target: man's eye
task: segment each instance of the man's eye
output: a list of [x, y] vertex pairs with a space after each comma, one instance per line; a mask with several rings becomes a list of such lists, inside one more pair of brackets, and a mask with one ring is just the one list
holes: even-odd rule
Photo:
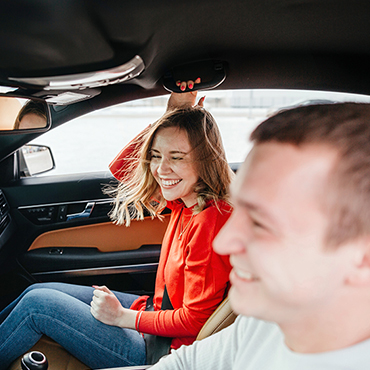
[[254, 226], [258, 228], [264, 228], [264, 226], [259, 222], [255, 220], [252, 220], [253, 227]]

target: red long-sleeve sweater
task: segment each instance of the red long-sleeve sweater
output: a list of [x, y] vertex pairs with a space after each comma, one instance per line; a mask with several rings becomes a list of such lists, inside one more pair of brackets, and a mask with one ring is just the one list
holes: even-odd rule
[[[184, 344], [191, 344], [195, 339], [202, 326], [224, 298], [228, 285], [229, 275], [231, 268], [228, 257], [218, 255], [213, 251], [212, 241], [231, 213], [231, 207], [224, 202], [218, 202], [219, 211], [213, 202], [191, 220], [192, 214], [192, 209], [185, 208], [182, 202], [168, 202], [172, 209], [171, 218], [162, 245], [161, 254], [156, 279], [154, 301], [154, 312], [144, 311], [141, 315], [138, 330], [142, 332], [164, 336], [174, 337], [171, 347], [177, 348]], [[160, 311], [165, 284], [174, 310]], [[146, 297], [140, 297], [130, 308], [137, 310], [145, 310]], [[179, 239], [181, 220], [182, 216], [184, 228], [190, 222], [181, 238]]]
[[[177, 348], [184, 344], [190, 344], [194, 341], [202, 326], [224, 298], [228, 287], [229, 275], [231, 268], [228, 257], [219, 255], [214, 252], [212, 246], [213, 240], [232, 212], [232, 208], [226, 202], [220, 201], [216, 204], [209, 201], [204, 210], [193, 216], [193, 208], [186, 208], [182, 201], [167, 202], [168, 207], [172, 210], [170, 220], [162, 244], [160, 259], [156, 279], [154, 301], [154, 311], [145, 311], [147, 296], [139, 297], [130, 308], [138, 311], [137, 318], [137, 330], [145, 333], [173, 337], [171, 348]], [[123, 149], [110, 165], [111, 172], [121, 181], [127, 175], [127, 161], [131, 156], [133, 150], [137, 144], [137, 140], [134, 145], [130, 143]], [[165, 285], [174, 310], [160, 310]]]

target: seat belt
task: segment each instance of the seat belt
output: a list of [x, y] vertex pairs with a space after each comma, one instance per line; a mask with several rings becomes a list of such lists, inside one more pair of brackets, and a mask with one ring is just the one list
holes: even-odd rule
[[[157, 336], [159, 335], [144, 334], [144, 338], [146, 346], [146, 354], [147, 364], [150, 365], [154, 364], [159, 361], [159, 359], [165, 355], [169, 354], [171, 344], [173, 338], [167, 337]], [[161, 310], [172, 310], [174, 309], [170, 300], [167, 289], [165, 285], [161, 306]], [[145, 311], [154, 311], [153, 298], [149, 297], [147, 301], [146, 307]]]

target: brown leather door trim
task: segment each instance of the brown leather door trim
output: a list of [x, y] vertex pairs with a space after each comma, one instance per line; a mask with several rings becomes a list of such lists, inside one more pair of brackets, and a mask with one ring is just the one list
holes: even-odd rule
[[166, 215], [163, 220], [147, 218], [143, 221], [132, 221], [130, 227], [116, 225], [111, 222], [82, 226], [47, 232], [37, 237], [28, 250], [32, 250], [47, 247], [94, 247], [103, 252], [111, 252], [137, 249], [141, 246], [147, 244], [161, 244], [169, 219], [169, 215]]

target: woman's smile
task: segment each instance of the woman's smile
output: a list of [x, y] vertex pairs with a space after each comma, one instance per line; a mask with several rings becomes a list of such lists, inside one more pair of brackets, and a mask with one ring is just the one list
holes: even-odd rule
[[161, 184], [161, 186], [168, 187], [170, 187], [176, 185], [182, 181], [181, 179], [175, 180], [168, 180], [160, 178]]

